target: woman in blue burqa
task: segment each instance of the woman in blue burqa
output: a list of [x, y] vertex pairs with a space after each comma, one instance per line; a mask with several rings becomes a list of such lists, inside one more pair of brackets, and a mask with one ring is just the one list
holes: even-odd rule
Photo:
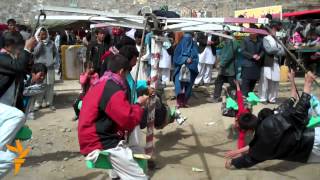
[[177, 106], [178, 108], [183, 107], [188, 107], [187, 103], [190, 97], [191, 97], [192, 89], [195, 80], [198, 74], [198, 67], [197, 69], [199, 59], [198, 56], [198, 47], [191, 34], [187, 33], [186, 34], [185, 33], [175, 49], [173, 59], [175, 66], [174, 76], [175, 90], [176, 95], [177, 99]]

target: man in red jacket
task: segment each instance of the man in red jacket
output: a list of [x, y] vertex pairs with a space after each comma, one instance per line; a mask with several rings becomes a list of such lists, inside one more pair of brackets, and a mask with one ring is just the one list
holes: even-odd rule
[[117, 175], [122, 179], [134, 179], [143, 180], [148, 178], [143, 171], [133, 159], [131, 150], [127, 145], [125, 140], [127, 135], [138, 125], [139, 125], [145, 113], [143, 106], [146, 102], [148, 98], [147, 96], [140, 96], [138, 99], [138, 104], [130, 104], [126, 92], [128, 87], [125, 81], [126, 74], [129, 73], [130, 66], [127, 59], [121, 55], [115, 55], [110, 59], [109, 66], [109, 71], [104, 74], [90, 89], [85, 96], [83, 100], [83, 105], [80, 112], [78, 131], [78, 135], [81, 154], [86, 155], [94, 153], [95, 150], [108, 150], [113, 168]]

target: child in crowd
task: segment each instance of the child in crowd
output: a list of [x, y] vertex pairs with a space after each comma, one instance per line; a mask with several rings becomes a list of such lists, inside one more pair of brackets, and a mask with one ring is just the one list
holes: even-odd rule
[[24, 81], [24, 88], [23, 93], [24, 99], [23, 99], [25, 107], [25, 114], [27, 115], [27, 119], [32, 120], [34, 120], [34, 106], [37, 95], [42, 94], [44, 90], [43, 79], [44, 81], [47, 71], [47, 67], [43, 64], [41, 63], [37, 63], [32, 66], [31, 75], [27, 75]]
[[85, 68], [86, 68], [85, 72], [80, 75], [80, 82], [82, 89], [82, 94], [85, 95], [88, 90], [89, 90], [90, 86], [94, 84], [95, 81], [99, 79], [98, 73], [94, 71], [93, 64], [91, 61], [85, 63]]
[[99, 79], [99, 74], [94, 71], [93, 64], [91, 61], [87, 61], [84, 65], [85, 65], [85, 72], [83, 72], [80, 76], [80, 82], [82, 89], [82, 91], [77, 99], [73, 105], [74, 110], [76, 115], [73, 119], [73, 120], [77, 120], [80, 112], [80, 108], [82, 103], [82, 100], [85, 95], [89, 89], [94, 83], [96, 81]]
[[37, 38], [38, 43], [34, 50], [33, 55], [34, 53], [34, 61], [37, 63], [42, 63], [46, 65], [47, 69], [47, 74], [44, 83], [46, 86], [43, 94], [38, 96], [38, 97], [35, 104], [35, 109], [44, 108], [48, 107], [52, 110], [54, 111], [55, 107], [53, 106], [54, 90], [55, 72], [54, 68], [57, 63], [57, 59], [58, 53], [53, 41], [51, 40], [50, 39], [48, 31], [46, 28], [41, 27], [36, 31], [35, 36], [36, 40]]
[[299, 28], [298, 27], [294, 33], [292, 38], [290, 38], [290, 42], [294, 45], [294, 47], [298, 48], [296, 47], [300, 46], [303, 42], [303, 35], [302, 37], [301, 32], [303, 29], [304, 28], [300, 27]]

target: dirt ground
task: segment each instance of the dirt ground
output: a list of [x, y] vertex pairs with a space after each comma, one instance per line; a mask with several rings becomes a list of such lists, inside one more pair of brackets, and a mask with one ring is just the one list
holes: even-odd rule
[[[156, 151], [154, 157], [157, 164], [157, 170], [148, 173], [152, 180], [200, 180], [217, 179], [230, 180], [234, 179], [241, 180], [272, 180], [279, 179], [318, 180], [320, 176], [320, 166], [316, 164], [304, 164], [279, 161], [271, 161], [265, 162], [247, 170], [227, 170], [223, 167], [225, 162], [224, 153], [228, 150], [236, 148], [236, 142], [227, 138], [226, 124], [232, 122], [232, 118], [222, 117], [220, 111], [220, 104], [205, 104], [204, 93], [195, 93], [191, 100], [192, 107], [186, 109], [182, 109], [183, 114], [189, 118], [182, 126], [176, 124], [172, 124], [160, 131], [156, 131], [155, 135], [156, 139], [155, 144]], [[33, 132], [33, 139], [24, 143], [25, 146], [31, 146], [32, 150], [29, 154], [18, 175], [14, 176], [12, 171], [3, 179], [12, 180], [58, 180], [62, 179], [75, 180], [89, 180], [93, 179], [97, 180], [108, 179], [108, 173], [104, 170], [95, 170], [87, 169], [85, 165], [84, 157], [79, 154], [79, 149], [77, 135], [77, 122], [71, 121], [74, 114], [71, 105], [79, 91], [80, 87], [76, 81], [66, 81], [57, 85], [55, 88], [56, 92], [55, 103], [57, 109], [54, 113], [46, 108], [37, 113], [38, 119], [27, 122]], [[194, 172], [191, 168], [198, 168], [203, 170], [203, 172]], [[260, 105], [254, 109], [257, 111], [263, 106]], [[288, 94], [286, 90], [281, 96]], [[175, 104], [171, 100], [169, 104]]]

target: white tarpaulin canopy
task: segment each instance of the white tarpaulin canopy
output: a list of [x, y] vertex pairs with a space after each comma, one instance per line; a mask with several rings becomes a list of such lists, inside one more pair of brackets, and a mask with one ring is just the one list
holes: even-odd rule
[[[48, 6], [43, 8], [44, 11], [64, 13], [75, 13], [71, 15], [48, 15], [44, 24], [49, 27], [65, 26], [73, 23], [80, 22], [84, 23], [91, 24], [90, 28], [95, 28], [99, 27], [112, 26], [128, 27], [138, 29], [144, 29], [144, 17], [142, 16], [122, 14], [118, 13], [116, 14], [104, 11], [100, 11], [88, 9]], [[156, 21], [149, 21], [154, 23], [155, 26], [158, 26], [158, 22], [162, 24], [162, 30], [167, 31], [221, 31], [228, 30], [233, 31], [252, 32], [262, 34], [268, 34], [268, 32], [263, 30], [257, 29], [247, 28], [241, 27], [236, 25], [236, 23], [243, 23], [268, 24], [268, 18], [174, 18], [156, 17]], [[36, 19], [39, 17], [35, 17]]]
[[[46, 16], [46, 20], [44, 21], [43, 22], [43, 17], [40, 18], [41, 25], [49, 28], [62, 27], [68, 26], [68, 25], [76, 23], [83, 24], [89, 24], [91, 20], [92, 21], [97, 22], [112, 21], [112, 19], [106, 17], [92, 16], [86, 16], [68, 15], [48, 15], [50, 16]], [[38, 16], [35, 16], [35, 20], [37, 20]]]

